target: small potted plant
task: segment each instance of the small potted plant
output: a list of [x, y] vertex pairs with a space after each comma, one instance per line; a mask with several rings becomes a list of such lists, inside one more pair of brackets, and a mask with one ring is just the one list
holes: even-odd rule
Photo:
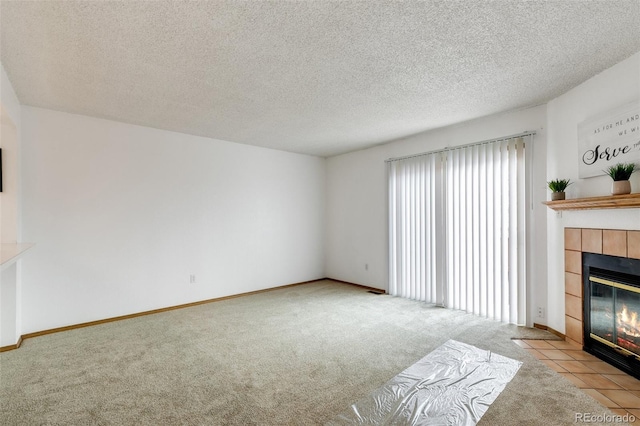
[[634, 163], [618, 163], [604, 170], [606, 174], [610, 176], [613, 180], [612, 189], [612, 195], [616, 195], [631, 194], [631, 187], [629, 179], [632, 174], [639, 169], [638, 165]]
[[571, 184], [570, 179], [558, 179], [547, 182], [549, 188], [552, 192], [551, 201], [565, 200], [565, 189]]

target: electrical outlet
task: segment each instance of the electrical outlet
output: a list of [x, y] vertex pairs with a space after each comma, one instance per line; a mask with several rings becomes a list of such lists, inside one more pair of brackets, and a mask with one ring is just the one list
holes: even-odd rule
[[190, 283], [192, 284], [196, 283], [196, 278], [195, 274], [191, 274], [190, 277]]
[[537, 317], [540, 318], [545, 318], [544, 311], [544, 307], [538, 307], [537, 310]]

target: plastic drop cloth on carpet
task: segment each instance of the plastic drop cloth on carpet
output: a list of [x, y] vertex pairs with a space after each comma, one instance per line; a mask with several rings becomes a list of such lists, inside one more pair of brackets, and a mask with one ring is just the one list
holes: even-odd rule
[[458, 341], [449, 340], [366, 397], [351, 406], [350, 410], [331, 420], [328, 425], [362, 424], [371, 425], [475, 425], [518, 371], [523, 363]]

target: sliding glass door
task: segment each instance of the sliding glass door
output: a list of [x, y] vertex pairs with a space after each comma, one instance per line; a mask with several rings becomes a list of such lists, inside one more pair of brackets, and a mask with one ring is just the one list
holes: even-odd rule
[[505, 322], [521, 324], [525, 323], [525, 235], [526, 192], [525, 177], [525, 143], [532, 135], [527, 135], [388, 161], [389, 191], [389, 290], [391, 294], [437, 304]]

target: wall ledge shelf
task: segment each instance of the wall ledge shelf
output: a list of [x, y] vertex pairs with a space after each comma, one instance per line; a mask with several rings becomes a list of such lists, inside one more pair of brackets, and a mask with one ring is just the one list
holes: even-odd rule
[[556, 201], [552, 201], [542, 202], [550, 208], [557, 211], [572, 210], [605, 209], [638, 208], [640, 208], [640, 193], [633, 193], [624, 195], [595, 197], [571, 199]]

